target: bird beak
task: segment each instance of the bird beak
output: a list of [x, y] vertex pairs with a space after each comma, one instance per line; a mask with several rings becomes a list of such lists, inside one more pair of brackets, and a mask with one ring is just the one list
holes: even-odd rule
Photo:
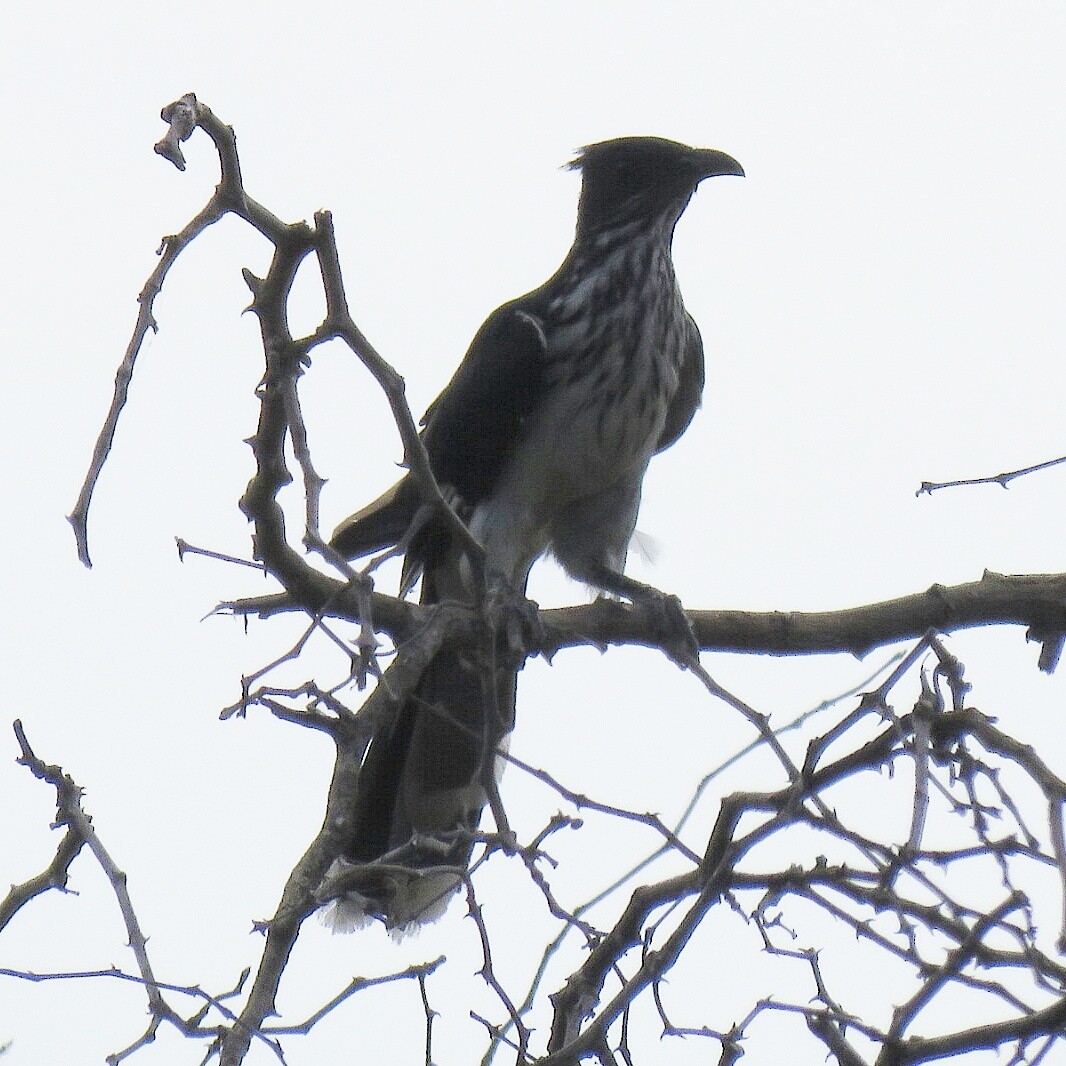
[[699, 176], [697, 180], [702, 180], [708, 177], [730, 175], [744, 177], [745, 172], [741, 164], [726, 153], [712, 149], [699, 149], [694, 151], [694, 163]]

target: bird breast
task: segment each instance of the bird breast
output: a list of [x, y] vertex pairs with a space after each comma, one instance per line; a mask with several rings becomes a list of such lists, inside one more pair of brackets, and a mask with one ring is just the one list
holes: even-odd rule
[[655, 449], [671, 401], [677, 389], [687, 321], [671, 266], [668, 248], [627, 244], [608, 256], [598, 269], [585, 269], [583, 285], [565, 292], [549, 305], [544, 328], [549, 360], [545, 396], [529, 426], [524, 452], [538, 455], [544, 475], [544, 497], [566, 500], [599, 492], [630, 472], [643, 470]]
[[[537, 317], [545, 338], [548, 364], [540, 398], [523, 429], [519, 443], [489, 497], [476, 506], [469, 525], [474, 536], [484, 546], [491, 562], [521, 587], [530, 564], [549, 546], [550, 530], [576, 501], [595, 498], [623, 480], [639, 482], [660, 438], [670, 403], [677, 390], [688, 322], [671, 267], [668, 249], [629, 246], [607, 256], [597, 270], [580, 263], [574, 273], [583, 280], [576, 287], [563, 284]], [[601, 534], [614, 542], [627, 543], [635, 515], [626, 509], [618, 511], [618, 530], [604, 528]]]

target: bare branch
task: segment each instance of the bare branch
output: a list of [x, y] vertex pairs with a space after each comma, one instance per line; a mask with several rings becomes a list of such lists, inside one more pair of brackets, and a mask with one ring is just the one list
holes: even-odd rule
[[[931, 632], [950, 633], [988, 626], [1024, 626], [1028, 637], [1054, 648], [1066, 629], [1066, 574], [1002, 575], [986, 570], [980, 580], [953, 586], [934, 585], [926, 591], [860, 607], [818, 612], [755, 612], [735, 610], [686, 610], [695, 628], [700, 650], [775, 655], [849, 654], [861, 658], [878, 647], [918, 639]], [[543, 639], [528, 650], [550, 657], [562, 649], [581, 646], [638, 645], [658, 647], [654, 620], [640, 607], [604, 599], [591, 604], [540, 611]], [[374, 618], [380, 629], [399, 635], [409, 632], [418, 615], [418, 607], [375, 593], [371, 600]], [[231, 613], [264, 618], [306, 608], [291, 596], [284, 593], [224, 602], [219, 608]], [[321, 601], [323, 615], [353, 619], [360, 618], [358, 605], [342, 592]], [[1041, 669], [1052, 670], [1056, 659], [1041, 657]]]
[[995, 484], [1006, 490], [1012, 480], [1059, 465], [1066, 462], [1066, 455], [1055, 459], [1049, 460], [995, 475], [942, 482], [932, 482], [924, 481], [914, 495], [930, 494], [941, 489], [984, 484]]

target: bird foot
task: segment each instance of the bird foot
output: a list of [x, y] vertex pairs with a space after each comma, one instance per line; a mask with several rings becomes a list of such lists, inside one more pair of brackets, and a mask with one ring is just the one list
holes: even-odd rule
[[489, 618], [508, 650], [523, 657], [544, 647], [546, 640], [545, 628], [541, 618], [539, 605], [518, 591], [503, 577], [497, 575], [490, 579], [488, 601]]
[[698, 659], [699, 644], [694, 627], [683, 609], [680, 599], [676, 596], [649, 589], [647, 594], [636, 596], [634, 601], [645, 613], [656, 642], [673, 661], [683, 667], [689, 666]]

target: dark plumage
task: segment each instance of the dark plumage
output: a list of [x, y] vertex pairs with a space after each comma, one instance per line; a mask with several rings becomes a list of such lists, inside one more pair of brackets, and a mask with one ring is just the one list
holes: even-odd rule
[[[486, 554], [489, 568], [523, 593], [532, 562], [550, 550], [574, 578], [610, 593], [659, 602], [662, 595], [622, 574], [635, 524], [643, 477], [651, 456], [674, 443], [688, 426], [699, 404], [704, 381], [703, 347], [698, 329], [684, 307], [672, 270], [671, 243], [674, 227], [700, 180], [713, 175], [744, 175], [741, 166], [727, 155], [657, 138], [633, 136], [583, 148], [572, 165], [583, 173], [574, 245], [557, 272], [543, 286], [499, 308], [484, 323], [451, 381], [425, 414], [423, 439], [435, 475]], [[373, 739], [363, 765], [345, 868], [357, 907], [395, 927], [424, 920], [460, 881], [485, 799], [482, 774], [514, 723], [514, 668], [484, 677], [450, 650], [436, 657], [389, 733]], [[331, 543], [352, 558], [396, 544], [409, 533], [422, 502], [410, 477], [340, 525]], [[410, 582], [423, 572], [422, 602], [469, 599], [468, 576], [446, 529], [430, 522], [412, 533], [404, 569]]]

